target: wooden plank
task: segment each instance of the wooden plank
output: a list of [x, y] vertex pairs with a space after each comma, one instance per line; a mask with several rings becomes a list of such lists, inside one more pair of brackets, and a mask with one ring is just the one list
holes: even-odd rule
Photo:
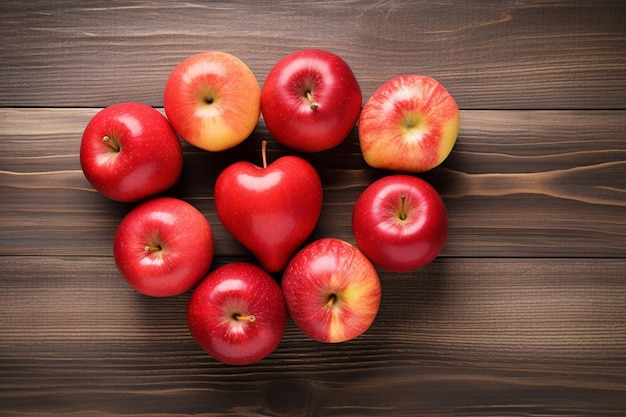
[[322, 344], [306, 339], [290, 320], [285, 337], [276, 351], [256, 364], [243, 367], [223, 366], [208, 356], [194, 343], [186, 328], [184, 315], [189, 294], [163, 299], [140, 296], [127, 286], [107, 257], [0, 256], [2, 307], [0, 318], [0, 416], [19, 416], [226, 415], [386, 415], [411, 416], [431, 413], [455, 415], [523, 415], [618, 416], [626, 407], [626, 291], [625, 260], [491, 259], [440, 259], [413, 274], [381, 274], [384, 302], [372, 327], [358, 339], [340, 344]]
[[[626, 409], [626, 76], [626, 3], [616, 0], [456, 2], [350, 0], [306, 2], [276, 1], [152, 2], [47, 0], [32, 2], [0, 2], [0, 350], [0, 417], [210, 416], [452, 416], [623, 416]], [[188, 55], [214, 48], [235, 54], [247, 62], [262, 84], [268, 71], [286, 53], [306, 47], [320, 47], [338, 53], [352, 66], [367, 99], [383, 82], [398, 74], [419, 72], [440, 80], [462, 107], [462, 128], [454, 151], [442, 166], [422, 175], [443, 195], [450, 217], [450, 237], [442, 255], [421, 270], [403, 274], [380, 271], [384, 298], [373, 326], [358, 339], [340, 344], [321, 344], [306, 338], [289, 319], [285, 337], [275, 352], [257, 364], [241, 367], [220, 365], [197, 346], [186, 328], [185, 311], [190, 293], [163, 299], [141, 296], [125, 283], [112, 260], [112, 241], [118, 222], [134, 205], [111, 202], [94, 191], [81, 173], [78, 156], [81, 133], [89, 120], [101, 107], [120, 101], [141, 101], [161, 109], [164, 83], [171, 70]], [[182, 180], [167, 194], [190, 201], [209, 218], [217, 241], [213, 268], [232, 261], [255, 261], [226, 231], [215, 214], [212, 188], [218, 173], [232, 162], [243, 160], [260, 163], [260, 141], [269, 140], [269, 161], [292, 152], [274, 142], [261, 120], [251, 138], [235, 149], [215, 155], [184, 144], [185, 164]], [[371, 169], [363, 162], [355, 130], [344, 143], [331, 151], [304, 155], [319, 171], [324, 187], [324, 208], [311, 239], [332, 236], [353, 242], [350, 223], [354, 200], [369, 183], [391, 172]]]
[[[568, 256], [623, 257], [626, 253], [626, 225], [624, 221], [626, 178], [623, 174], [626, 163], [626, 114], [622, 111], [463, 111], [461, 132], [454, 151], [441, 167], [423, 175], [443, 196], [450, 214], [450, 237], [442, 256], [514, 257], [519, 256]], [[84, 255], [95, 256], [112, 253], [111, 242], [118, 222], [134, 205], [114, 203], [97, 194], [86, 181], [80, 169], [78, 151], [82, 130], [97, 109], [0, 109], [0, 247], [0, 254]], [[216, 256], [249, 256], [221, 225], [213, 205], [213, 184], [219, 172], [229, 164], [240, 159], [260, 164], [260, 140], [270, 140], [269, 161], [290, 152], [273, 141], [261, 121], [253, 136], [233, 150], [214, 155], [185, 145], [185, 168], [179, 184], [168, 194], [190, 201], [206, 215], [212, 225], [217, 240]], [[320, 154], [304, 155], [319, 171], [324, 186], [325, 200], [321, 219], [311, 239], [330, 235], [353, 242], [350, 224], [352, 207], [359, 194], [370, 182], [390, 172], [367, 168], [359, 151], [357, 134], [353, 134], [337, 148]]]
[[0, 36], [3, 41], [0, 50], [0, 106], [27, 106], [98, 107], [129, 99], [161, 107], [164, 82], [172, 69], [187, 56], [210, 49], [222, 50], [239, 56], [252, 68], [261, 84], [272, 65], [289, 52], [306, 47], [318, 47], [328, 49], [340, 55], [351, 65], [367, 97], [386, 80], [401, 74], [418, 72], [438, 79], [450, 90], [464, 109], [583, 109], [587, 108], [626, 109], [624, 69], [626, 65], [626, 4], [620, 1], [556, 1], [524, 2], [512, 1], [486, 2], [475, 0], [458, 3], [408, 1], [256, 2], [219, 1], [209, 3], [154, 1], [148, 3], [96, 1], [88, 3], [67, 0], [28, 2], [3, 1], [0, 5]]

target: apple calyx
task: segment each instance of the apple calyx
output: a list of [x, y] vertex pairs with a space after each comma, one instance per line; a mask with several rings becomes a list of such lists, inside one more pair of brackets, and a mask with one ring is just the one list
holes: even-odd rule
[[312, 110], [316, 110], [319, 106], [317, 102], [313, 99], [312, 93], [309, 89], [305, 92], [305, 96], [308, 102], [310, 107]]
[[406, 114], [401, 125], [408, 131], [412, 129], [415, 129], [423, 127], [425, 122], [424, 122], [423, 118], [419, 115], [413, 114]]
[[256, 319], [254, 315], [242, 315], [237, 313], [233, 315], [233, 318], [238, 321], [246, 321], [251, 323], [255, 321]]
[[105, 135], [104, 137], [103, 135], [102, 141], [111, 149], [115, 152], [119, 152], [121, 148], [118, 142], [113, 140], [107, 135]]

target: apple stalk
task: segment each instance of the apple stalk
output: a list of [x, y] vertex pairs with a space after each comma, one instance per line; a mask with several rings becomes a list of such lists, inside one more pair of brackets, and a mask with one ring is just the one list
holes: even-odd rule
[[336, 302], [337, 301], [337, 297], [336, 294], [330, 294], [328, 297], [327, 302], [325, 306], [326, 310], [331, 310]]
[[316, 110], [319, 106], [315, 100], [313, 98], [311, 91], [306, 91], [305, 95], [310, 107], [312, 110]]
[[119, 144], [111, 140], [109, 136], [103, 136], [102, 140], [107, 146], [113, 150], [113, 151], [118, 152], [120, 151], [120, 147]]
[[147, 252], [157, 252], [163, 249], [162, 248], [160, 245], [147, 245], [144, 247], [144, 251]]
[[254, 315], [246, 315], [234, 314], [233, 317], [238, 321], [246, 321], [251, 323], [255, 321], [256, 319]]
[[266, 158], [267, 141], [265, 140], [263, 140], [261, 144], [262, 160], [262, 166], [264, 169], [267, 168], [267, 156]]
[[401, 203], [398, 215], [400, 220], [404, 221], [407, 217], [406, 208], [406, 193], [405, 195], [404, 193], [400, 195]]

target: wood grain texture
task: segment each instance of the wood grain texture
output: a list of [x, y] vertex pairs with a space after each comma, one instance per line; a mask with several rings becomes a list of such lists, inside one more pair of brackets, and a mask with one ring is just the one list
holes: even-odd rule
[[443, 82], [464, 109], [554, 108], [559, 109], [585, 108], [626, 109], [624, 70], [626, 63], [626, 3], [619, 1], [464, 1], [462, 5], [449, 2], [411, 1], [256, 1], [126, 2], [92, 1], [87, 3], [75, 1], [3, 1], [0, 5], [0, 37], [3, 41], [0, 50], [0, 106], [30, 106], [99, 107], [121, 101], [134, 100], [162, 106], [162, 88], [169, 73], [183, 58], [211, 48], [233, 53], [247, 62], [261, 83], [272, 65], [288, 52], [305, 47], [322, 47], [339, 54], [351, 65], [367, 97], [386, 80], [397, 75], [416, 72], [431, 76]]
[[[1, 417], [246, 416], [626, 416], [626, 60], [626, 4], [622, 1], [358, 1], [52, 1], [0, 2], [0, 412]], [[78, 152], [82, 131], [92, 116], [104, 106], [121, 101], [141, 101], [161, 109], [164, 83], [171, 70], [188, 55], [210, 49], [224, 50], [243, 58], [262, 84], [271, 66], [288, 52], [305, 47], [320, 47], [339, 53], [353, 68], [367, 99], [386, 79], [415, 71], [441, 80], [462, 108], [461, 132], [451, 156], [439, 167], [420, 176], [431, 182], [444, 197], [450, 220], [450, 238], [440, 258], [416, 272], [397, 274], [380, 270], [384, 299], [374, 325], [362, 336], [345, 344], [325, 345], [306, 338], [289, 320], [284, 340], [272, 355], [249, 367], [219, 365], [195, 344], [185, 325], [185, 309], [190, 293], [161, 300], [138, 295], [123, 281], [112, 260], [112, 241], [117, 225], [134, 205], [111, 202], [94, 191], [80, 171]], [[217, 243], [213, 268], [232, 261], [255, 261], [227, 232], [215, 214], [212, 189], [219, 171], [239, 159], [260, 163], [260, 142], [269, 140], [269, 160], [293, 153], [275, 142], [261, 120], [251, 137], [233, 150], [213, 155], [184, 144], [184, 169], [180, 182], [167, 193], [191, 202], [210, 220]], [[369, 183], [391, 172], [371, 169], [363, 162], [356, 129], [339, 147], [326, 152], [302, 155], [318, 169], [325, 190], [322, 217], [310, 240], [330, 236], [353, 242], [350, 224], [353, 202]]]
[[[450, 238], [442, 256], [567, 256], [622, 257], [626, 252], [626, 176], [622, 175], [626, 167], [626, 111], [540, 111], [462, 111], [462, 130], [452, 155], [440, 167], [422, 176], [435, 186], [444, 198], [450, 217]], [[111, 241], [117, 224], [132, 206], [112, 202], [97, 194], [83, 176], [78, 159], [78, 150], [83, 128], [98, 109], [0, 109], [0, 123], [5, 127], [0, 134], [0, 185], [4, 197], [0, 202], [0, 254], [29, 254], [34, 250], [47, 255], [93, 255], [112, 254]], [[213, 201], [213, 186], [218, 173], [229, 164], [240, 159], [260, 164], [260, 141], [270, 140], [268, 157], [272, 160], [291, 152], [274, 142], [261, 121], [251, 137], [232, 151], [212, 154], [185, 145], [183, 177], [169, 194], [190, 201], [207, 216], [219, 243], [215, 249], [218, 256], [244, 256], [249, 254], [224, 229], [215, 213]], [[317, 154], [301, 155], [315, 166], [322, 179], [325, 200], [320, 221], [311, 238], [332, 236], [353, 242], [350, 223], [353, 204], [362, 190], [375, 179], [388, 173], [368, 168], [359, 151], [357, 134], [353, 132], [337, 149]]]
[[0, 344], [0, 402], [6, 410], [19, 410], [23, 417], [52, 410], [61, 413], [97, 411], [103, 415], [286, 415], [272, 412], [287, 409], [299, 415], [418, 415], [425, 413], [460, 415], [533, 415], [537, 413], [606, 416], [618, 415], [626, 406], [625, 362], [626, 340], [626, 277], [621, 273], [626, 267], [625, 260], [577, 260], [566, 263], [555, 260], [470, 260], [440, 259], [412, 275], [382, 273], [383, 301], [380, 314], [369, 331], [360, 338], [340, 345], [325, 345], [306, 339], [289, 321], [285, 339], [274, 353], [254, 366], [224, 367], [205, 355], [193, 341], [183, 322], [188, 294], [163, 300], [140, 296], [126, 286], [109, 258], [83, 257], [38, 257], [0, 257], [5, 301]]

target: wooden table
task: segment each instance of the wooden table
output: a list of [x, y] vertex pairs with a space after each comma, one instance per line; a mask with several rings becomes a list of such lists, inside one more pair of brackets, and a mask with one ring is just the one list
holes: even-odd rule
[[[624, 1], [476, 1], [442, 2], [408, 1], [184, 2], [101, 1], [2, 1], [0, 8], [0, 416], [8, 416], [284, 416], [419, 416], [626, 416], [626, 8]], [[438, 260], [413, 273], [380, 272], [384, 293], [381, 309], [372, 327], [358, 339], [333, 346], [310, 341], [289, 320], [284, 340], [273, 354], [252, 366], [222, 366], [196, 346], [184, 323], [188, 294], [159, 300], [135, 293], [118, 274], [112, 256], [112, 241], [118, 222], [134, 206], [106, 200], [89, 186], [80, 169], [78, 151], [83, 129], [97, 110], [120, 101], [141, 101], [161, 109], [164, 81], [178, 63], [194, 53], [214, 49], [235, 54], [250, 66], [262, 84], [271, 66], [287, 53], [305, 47], [323, 47], [343, 57], [355, 71], [366, 100], [385, 80], [406, 73], [421, 73], [438, 79], [453, 94], [462, 110], [462, 126], [454, 151], [440, 167], [422, 175], [443, 195], [450, 217], [449, 242]], [[181, 181], [169, 193], [192, 203], [208, 217], [217, 240], [214, 267], [236, 260], [255, 261], [222, 227], [215, 213], [212, 189], [217, 174], [236, 159], [257, 162], [260, 141], [270, 140], [269, 159], [292, 152], [274, 143], [261, 120], [254, 134], [238, 148], [215, 155], [184, 145], [185, 165]], [[356, 130], [335, 150], [303, 156], [315, 165], [323, 181], [325, 201], [320, 221], [310, 240], [330, 236], [354, 242], [349, 223], [354, 200], [371, 181], [389, 173], [368, 168], [361, 158]]]

